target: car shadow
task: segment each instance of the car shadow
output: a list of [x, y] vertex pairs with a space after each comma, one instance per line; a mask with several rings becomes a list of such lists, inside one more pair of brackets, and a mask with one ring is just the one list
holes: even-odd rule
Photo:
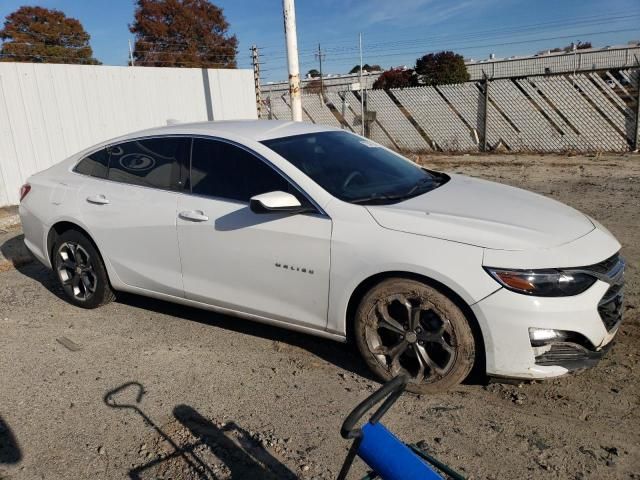
[[[376, 380], [364, 364], [355, 348], [349, 344], [345, 344], [248, 320], [238, 320], [238, 318], [164, 301], [122, 292], [118, 292], [117, 299], [119, 303], [146, 310], [237, 332], [246, 335], [251, 335], [303, 349], [336, 366], [371, 380]], [[57, 297], [66, 302], [63, 291], [53, 273], [38, 262], [29, 254], [28, 261], [24, 259], [13, 263], [14, 268], [22, 274], [36, 281]], [[23, 245], [23, 235], [18, 235], [7, 240], [0, 245], [0, 252], [10, 261], [24, 258], [24, 252], [29, 252]]]
[[149, 451], [151, 459], [130, 469], [127, 474], [133, 480], [169, 475], [178, 473], [182, 478], [215, 479], [222, 477], [218, 472], [223, 464], [225, 478], [293, 479], [298, 478], [290, 469], [276, 458], [245, 430], [232, 421], [218, 426], [190, 406], [182, 404], [175, 406], [172, 411], [175, 421], [161, 427], [146, 414], [141, 405], [146, 389], [138, 382], [132, 381], [124, 384], [106, 393], [103, 398], [104, 404], [111, 408], [130, 411], [139, 417], [143, 424], [153, 430], [163, 443], [161, 452]]
[[[212, 326], [285, 344], [305, 350], [333, 365], [372, 381], [380, 382], [366, 366], [354, 345], [342, 343], [253, 321], [242, 319], [205, 310], [118, 291], [117, 301], [122, 304]], [[29, 262], [18, 262], [14, 264], [15, 269], [24, 275], [35, 280], [60, 299], [65, 301], [64, 291], [59, 285], [53, 273], [31, 257]], [[7, 259], [14, 258], [7, 255], [17, 251], [17, 244], [22, 244], [23, 235], [18, 235], [0, 244], [0, 251]], [[468, 385], [487, 385], [487, 378], [482, 367], [479, 363], [477, 367], [464, 383]]]
[[0, 272], [10, 269], [14, 269], [20, 273], [36, 281], [42, 285], [50, 292], [59, 298], [63, 300], [65, 299], [63, 290], [59, 285], [53, 273], [36, 260], [28, 250], [24, 244], [24, 234], [18, 234], [5, 239], [0, 245]]
[[339, 342], [249, 320], [242, 319], [209, 311], [177, 304], [156, 299], [123, 293], [119, 293], [116, 301], [133, 307], [152, 311], [215, 327], [282, 343], [305, 350], [333, 365], [373, 381], [378, 381], [368, 369], [361, 358], [354, 345]]
[[0, 415], [0, 464], [7, 464], [11, 465], [19, 463], [22, 459], [22, 453], [17, 441], [12, 431], [4, 419]]
[[269, 213], [255, 214], [248, 206], [234, 211], [220, 217], [215, 220], [215, 227], [216, 231], [232, 231], [239, 230], [278, 220], [291, 215], [284, 213]]
[[0, 260], [4, 263], [8, 262], [15, 268], [32, 263], [34, 259], [24, 244], [24, 234], [13, 234], [10, 232], [6, 232], [6, 238], [0, 245]]

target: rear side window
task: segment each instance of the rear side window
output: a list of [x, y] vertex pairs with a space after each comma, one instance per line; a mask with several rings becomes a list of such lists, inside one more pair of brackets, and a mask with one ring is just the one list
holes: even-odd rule
[[101, 149], [86, 157], [78, 163], [74, 169], [75, 172], [85, 175], [101, 178], [106, 178], [108, 169], [109, 155], [106, 149]]
[[117, 182], [169, 190], [180, 188], [180, 167], [188, 157], [190, 143], [190, 139], [185, 137], [166, 137], [162, 138], [143, 139], [129, 142], [109, 147], [110, 156], [108, 178]]
[[191, 189], [194, 194], [217, 197], [244, 202], [248, 202], [252, 196], [273, 191], [283, 191], [298, 194], [285, 178], [264, 162], [246, 150], [231, 144], [214, 140], [194, 139], [191, 164]]

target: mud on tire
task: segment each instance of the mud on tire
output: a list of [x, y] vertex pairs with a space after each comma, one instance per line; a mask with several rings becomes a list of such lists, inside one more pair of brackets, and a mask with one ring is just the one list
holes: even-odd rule
[[399, 374], [407, 374], [412, 377], [407, 390], [417, 393], [441, 392], [462, 382], [469, 374], [474, 364], [476, 353], [473, 331], [463, 311], [447, 296], [432, 286], [410, 279], [392, 278], [383, 281], [375, 286], [363, 297], [356, 311], [354, 330], [356, 344], [368, 366], [381, 380], [388, 380]]

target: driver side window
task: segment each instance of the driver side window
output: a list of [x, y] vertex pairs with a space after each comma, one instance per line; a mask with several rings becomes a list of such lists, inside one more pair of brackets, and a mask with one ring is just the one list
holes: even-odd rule
[[193, 142], [190, 182], [191, 193], [211, 197], [215, 197], [247, 203], [252, 196], [273, 191], [280, 191], [289, 192], [298, 195], [285, 178], [264, 162], [249, 152], [237, 146], [221, 141], [195, 138]]

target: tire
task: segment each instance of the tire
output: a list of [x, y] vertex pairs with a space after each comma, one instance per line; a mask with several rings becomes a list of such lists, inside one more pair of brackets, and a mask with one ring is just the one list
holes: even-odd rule
[[94, 309], [110, 302], [115, 299], [102, 258], [92, 242], [83, 234], [75, 230], [67, 230], [56, 239], [53, 249], [53, 266], [55, 275], [69, 302], [81, 308]]
[[390, 278], [376, 285], [363, 297], [356, 311], [354, 333], [357, 346], [367, 365], [381, 380], [386, 381], [400, 374], [409, 374], [410, 380], [406, 389], [415, 393], [431, 393], [442, 392], [462, 382], [469, 374], [473, 368], [476, 354], [475, 341], [472, 329], [464, 313], [449, 297], [433, 287], [415, 280], [399, 278]]

